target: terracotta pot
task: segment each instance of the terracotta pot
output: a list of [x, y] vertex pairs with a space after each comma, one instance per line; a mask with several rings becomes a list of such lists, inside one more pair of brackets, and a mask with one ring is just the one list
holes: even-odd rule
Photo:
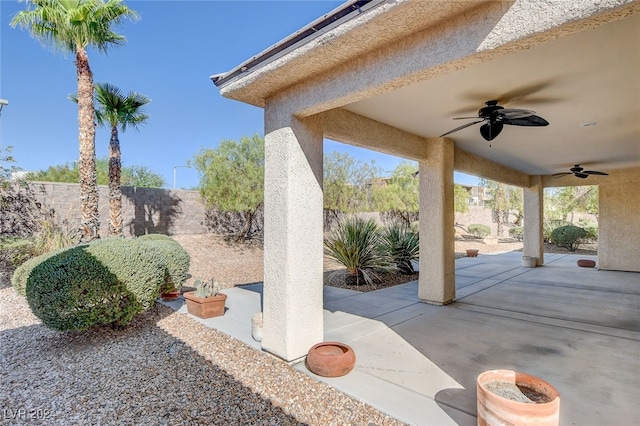
[[[481, 373], [477, 379], [477, 422], [478, 426], [491, 425], [522, 425], [555, 426], [559, 425], [559, 413], [560, 397], [558, 391], [546, 381], [530, 375], [509, 370], [492, 370]], [[510, 388], [516, 391], [510, 393]], [[525, 398], [522, 393], [530, 397]], [[504, 392], [499, 390], [504, 388]], [[515, 397], [516, 393], [519, 398]]]
[[467, 249], [466, 251], [467, 257], [477, 257], [479, 250], [477, 249]]
[[586, 267], [591, 268], [595, 267], [596, 263], [595, 261], [591, 260], [583, 259], [581, 259], [577, 261], [577, 265], [580, 267]]
[[323, 342], [313, 346], [309, 351], [306, 360], [307, 368], [312, 372], [318, 375], [326, 377], [337, 377], [345, 375], [351, 371], [355, 364], [355, 353], [351, 347], [345, 344], [337, 342]]
[[170, 301], [178, 299], [180, 295], [180, 291], [175, 289], [173, 290], [167, 291], [163, 291], [161, 294], [161, 298], [165, 301]]
[[225, 305], [227, 294], [219, 293], [215, 296], [207, 298], [203, 298], [196, 296], [194, 291], [183, 293], [187, 306], [188, 313], [205, 319], [224, 315]]

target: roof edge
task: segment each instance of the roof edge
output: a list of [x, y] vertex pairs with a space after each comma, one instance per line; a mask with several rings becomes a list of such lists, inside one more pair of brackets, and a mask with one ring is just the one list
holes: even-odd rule
[[221, 88], [225, 86], [234, 80], [239, 76], [245, 73], [260, 67], [282, 56], [292, 49], [303, 45], [327, 31], [332, 27], [349, 20], [360, 14], [364, 10], [372, 8], [388, 0], [350, 0], [317, 19], [279, 42], [247, 60], [226, 73], [211, 74], [210, 78], [216, 87]]

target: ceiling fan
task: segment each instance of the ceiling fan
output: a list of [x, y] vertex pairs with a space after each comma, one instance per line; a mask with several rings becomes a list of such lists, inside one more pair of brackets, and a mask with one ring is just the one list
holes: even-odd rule
[[577, 164], [570, 168], [568, 172], [564, 172], [556, 173], [552, 175], [555, 178], [573, 174], [576, 177], [583, 179], [587, 178], [590, 175], [601, 175], [605, 176], [609, 174], [607, 173], [598, 171], [584, 170], [584, 168]]
[[486, 106], [480, 109], [477, 117], [457, 117], [453, 120], [462, 119], [475, 119], [477, 120], [458, 127], [439, 136], [442, 137], [479, 123], [486, 122], [480, 126], [480, 132], [485, 140], [490, 141], [499, 135], [503, 128], [503, 124], [522, 126], [547, 126], [549, 123], [544, 119], [536, 115], [534, 111], [519, 109], [507, 109], [499, 105], [497, 100], [491, 100], [486, 102]]

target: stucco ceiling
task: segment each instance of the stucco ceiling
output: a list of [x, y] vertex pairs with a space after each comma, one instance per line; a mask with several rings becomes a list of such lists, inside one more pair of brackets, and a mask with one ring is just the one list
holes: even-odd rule
[[455, 142], [457, 147], [529, 174], [549, 174], [565, 171], [574, 164], [581, 164], [588, 169], [605, 170], [640, 166], [640, 25], [639, 14], [502, 57], [377, 96], [346, 105], [345, 109], [406, 131], [428, 138], [436, 137], [471, 120], [452, 120], [459, 116], [474, 117], [487, 100], [507, 98], [501, 105], [507, 108], [531, 109], [551, 123], [546, 127], [505, 126], [503, 131], [491, 144], [481, 137], [478, 124], [449, 135]]

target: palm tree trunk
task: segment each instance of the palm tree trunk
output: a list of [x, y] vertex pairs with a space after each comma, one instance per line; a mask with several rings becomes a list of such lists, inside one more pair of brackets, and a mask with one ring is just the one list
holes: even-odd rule
[[79, 169], [81, 210], [80, 241], [90, 241], [99, 237], [98, 193], [96, 171], [95, 144], [95, 129], [96, 125], [94, 120], [95, 114], [93, 100], [93, 77], [86, 51], [82, 46], [78, 46], [76, 56], [77, 77], [78, 85], [78, 110], [79, 132]]
[[109, 235], [116, 236], [123, 236], [122, 216], [121, 185], [121, 154], [118, 136], [117, 126], [112, 126], [109, 148], [109, 186], [110, 208], [110, 214]]

